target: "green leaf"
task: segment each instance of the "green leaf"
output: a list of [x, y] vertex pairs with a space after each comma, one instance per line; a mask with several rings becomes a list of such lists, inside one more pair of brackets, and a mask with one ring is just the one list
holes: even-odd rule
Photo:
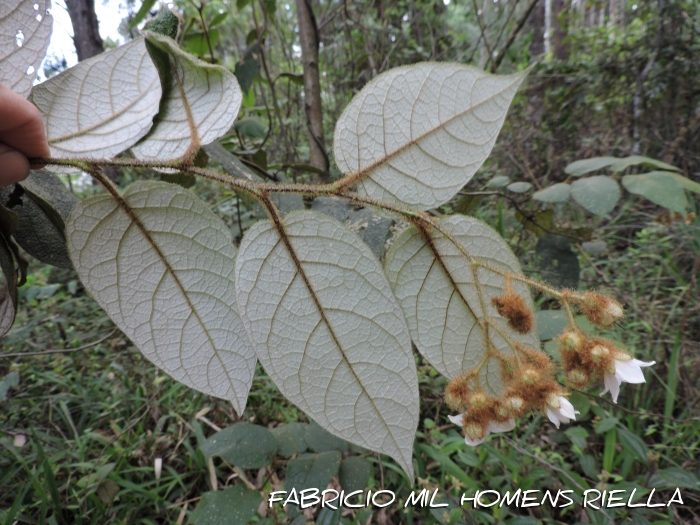
[[284, 72], [279, 75], [280, 78], [285, 78], [294, 84], [300, 86], [304, 86], [303, 73], [298, 73]]
[[515, 211], [515, 219], [526, 227], [524, 228], [535, 234], [538, 238], [551, 233], [556, 229], [554, 225], [554, 214], [551, 209], [547, 209], [530, 214], [526, 216], [518, 210]]
[[174, 173], [161, 173], [160, 177], [162, 181], [172, 184], [176, 184], [184, 188], [189, 188], [193, 187], [196, 183], [196, 177], [182, 172], [178, 172]]
[[528, 182], [516, 182], [509, 184], [506, 188], [507, 190], [516, 193], [524, 193], [528, 191], [532, 188], [532, 183]]
[[545, 280], [555, 286], [576, 289], [578, 286], [580, 271], [580, 265], [577, 257], [571, 249], [571, 242], [564, 236], [548, 234], [541, 237], [538, 241], [536, 247], [536, 251], [539, 270]]
[[619, 421], [619, 419], [615, 417], [607, 417], [603, 419], [596, 425], [595, 430], [596, 434], [603, 434], [616, 427]]
[[134, 17], [131, 21], [128, 26], [130, 30], [136, 27], [150, 12], [155, 4], [157, 0], [144, 0], [140, 8]]
[[646, 198], [652, 202], [676, 212], [684, 212], [688, 206], [688, 202], [684, 191], [677, 183], [675, 179], [671, 175], [664, 172], [651, 172], [646, 174], [636, 175], [625, 175], [622, 179], [622, 185], [631, 193], [640, 195]]
[[538, 191], [533, 194], [532, 198], [537, 201], [549, 203], [559, 203], [568, 201], [571, 191], [571, 186], [566, 183], [558, 183]]
[[570, 175], [578, 177], [582, 175], [608, 167], [614, 172], [622, 171], [633, 165], [645, 165], [659, 168], [663, 170], [680, 171], [675, 167], [671, 165], [648, 157], [634, 155], [625, 158], [607, 157], [597, 157], [579, 160], [570, 164], [565, 168], [565, 172]]
[[115, 481], [111, 480], [106, 480], [99, 484], [96, 492], [98, 497], [105, 505], [109, 505], [113, 502], [120, 490], [119, 485]]
[[591, 402], [588, 396], [582, 393], [574, 391], [569, 398], [569, 400], [580, 413], [577, 416], [577, 420], [584, 420], [590, 411], [591, 407]]
[[[677, 173], [667, 172], [661, 172], [667, 174], [674, 178], [677, 184], [682, 188], [692, 192], [700, 194], [700, 184], [685, 177]], [[654, 171], [650, 173], [655, 173]]]
[[191, 53], [198, 56], [208, 56], [210, 52], [209, 44], [211, 44], [212, 49], [217, 44], [220, 37], [220, 31], [217, 29], [209, 29], [209, 43], [207, 41], [206, 35], [203, 33], [191, 33], [185, 40], [184, 47]]
[[14, 388], [19, 386], [19, 372], [11, 372], [6, 375], [2, 381], [0, 381], [0, 402], [4, 401], [10, 388]]
[[284, 220], [283, 227], [276, 227], [269, 220], [256, 223], [243, 238], [235, 267], [237, 300], [247, 333], [261, 363], [271, 378], [286, 397], [332, 434], [369, 449], [391, 455], [412, 478], [412, 447], [418, 420], [418, 400], [417, 377], [408, 330], [398, 305], [376, 259], [366, 244], [334, 219], [312, 211], [292, 212]]
[[305, 489], [314, 488], [321, 490], [325, 489], [333, 476], [338, 474], [341, 458], [341, 453], [337, 451], [329, 451], [318, 454], [302, 454], [298, 458], [292, 459], [288, 462], [286, 474], [285, 489], [290, 492], [293, 487], [298, 492]]
[[346, 492], [350, 492], [363, 489], [367, 486], [372, 470], [371, 464], [366, 459], [355, 456], [350, 456], [342, 461], [339, 472], [340, 485]]
[[404, 204], [422, 210], [434, 208], [450, 200], [472, 177], [488, 156], [495, 142], [513, 97], [529, 70], [506, 76], [490, 75], [474, 67], [445, 63], [421, 63], [390, 70], [374, 78], [354, 97], [337, 122], [334, 137], [334, 156], [340, 171], [348, 176], [343, 183], [348, 187], [357, 185], [358, 193], [390, 202]]
[[579, 177], [585, 174], [608, 167], [617, 161], [618, 159], [614, 157], [594, 157], [594, 158], [578, 160], [566, 166], [565, 171], [566, 174], [571, 175], [575, 177]]
[[233, 276], [234, 259], [236, 254], [227, 225], [209, 210], [208, 206], [188, 191], [176, 185], [159, 182], [137, 182], [128, 188], [122, 196], [101, 195], [79, 202], [68, 220], [66, 228], [69, 252], [83, 284], [119, 327], [149, 360], [179, 381], [206, 394], [230, 400], [238, 414], [243, 412], [257, 361], [237, 314]]
[[646, 464], [648, 461], [648, 447], [640, 437], [623, 427], [618, 427], [617, 431], [620, 443], [624, 451], [631, 453], [639, 461]]
[[640, 165], [655, 167], [663, 170], [674, 171], [680, 171], [677, 167], [645, 156], [634, 155], [624, 158], [616, 159], [615, 162], [610, 165], [610, 169], [614, 172], [619, 172], [624, 170], [631, 166]]
[[[385, 271], [406, 318], [413, 341], [420, 352], [442, 374], [451, 379], [470, 369], [477, 367], [488, 351], [485, 339], [487, 335], [479, 320], [487, 315], [498, 328], [491, 331], [491, 346], [504, 355], [511, 355], [512, 350], [506, 341], [494, 332], [506, 334], [511, 340], [539, 348], [539, 339], [535, 333], [519, 334], [509, 327], [491, 303], [491, 298], [504, 293], [504, 284], [502, 276], [484, 267], [475, 268], [471, 266], [471, 258], [516, 273], [521, 274], [519, 262], [503, 239], [491, 228], [475, 218], [462, 216], [452, 216], [438, 221], [439, 231], [430, 231], [431, 243], [427, 242], [416, 227], [408, 228], [395, 240], [386, 256]], [[489, 392], [497, 394], [503, 389], [500, 363], [492, 357], [480, 370], [480, 380]], [[512, 289], [526, 300], [529, 307], [533, 308], [528, 288], [515, 280]], [[475, 274], [480, 282], [489, 285], [479, 287], [475, 285]], [[486, 313], [481, 309], [486, 304]]]
[[267, 130], [260, 120], [256, 117], [247, 117], [239, 120], [235, 122], [234, 127], [235, 129], [245, 136], [253, 138], [263, 138], [267, 135]]
[[224, 22], [228, 16], [229, 15], [229, 11], [225, 10], [224, 12], [220, 13], [213, 17], [209, 24], [209, 28], [212, 28]]
[[259, 70], [259, 61], [260, 49], [257, 41], [247, 47], [240, 61], [235, 66], [234, 73], [240, 85], [243, 92], [247, 93], [250, 89], [255, 78], [258, 74]]
[[15, 261], [12, 249], [9, 245], [12, 241], [7, 239], [0, 228], [0, 268], [2, 271], [0, 274], [0, 337], [4, 336], [11, 328], [15, 318], [17, 307], [17, 274], [15, 268]]
[[593, 176], [575, 181], [571, 186], [571, 197], [579, 204], [591, 213], [598, 215], [606, 215], [612, 211], [620, 197], [620, 189], [618, 183], [614, 180], [606, 176]]
[[537, 327], [540, 340], [545, 341], [550, 340], [561, 334], [568, 324], [568, 319], [565, 312], [561, 310], [545, 310], [537, 312]]
[[600, 469], [594, 456], [589, 454], [584, 454], [579, 461], [581, 468], [586, 476], [591, 479], [596, 479], [600, 473]]
[[195, 525], [248, 525], [262, 502], [262, 498], [259, 492], [237, 485], [221, 491], [204, 493], [192, 516]]
[[500, 188], [506, 186], [510, 184], [510, 177], [503, 175], [499, 175], [492, 178], [487, 182], [487, 186], [495, 188]]
[[286, 424], [276, 427], [270, 430], [277, 442], [277, 454], [284, 457], [289, 457], [293, 455], [302, 453], [306, 451], [308, 446], [305, 438], [307, 425], [296, 422]]
[[650, 480], [648, 486], [654, 488], [661, 488], [665, 487], [674, 488], [684, 488], [694, 490], [700, 490], [700, 481], [694, 473], [688, 470], [677, 467], [670, 467], [656, 471]]
[[309, 447], [315, 452], [320, 453], [335, 450], [342, 452], [348, 451], [349, 446], [348, 442], [340, 438], [335, 436], [320, 426], [316, 422], [312, 421], [306, 428], [305, 433], [305, 440]]
[[575, 445], [582, 449], [586, 448], [586, 439], [589, 434], [585, 428], [581, 426], [572, 426], [565, 429], [564, 433], [571, 441]]
[[[31, 100], [39, 109], [43, 117], [52, 157], [61, 158], [70, 157], [97, 158], [112, 157], [129, 148], [149, 132], [154, 117], [158, 112], [162, 92], [157, 71], [147, 53], [143, 38], [138, 38], [125, 45], [90, 58], [36, 86], [32, 91]], [[77, 171], [76, 168], [52, 168], [53, 171]]]
[[[175, 41], [168, 37], [144, 30], [148, 51], [158, 70], [163, 91], [163, 95], [158, 113], [153, 120], [153, 125], [149, 132], [132, 150], [137, 158], [145, 160], [156, 160], [176, 159], [187, 153], [194, 146], [198, 147], [211, 142], [224, 135], [234, 123], [242, 102], [242, 92], [235, 77], [226, 68], [203, 62], [181, 50]], [[188, 114], [192, 119], [193, 128], [191, 128]]]
[[0, 83], [26, 98], [29, 94], [49, 44], [54, 20], [50, 14], [51, 0], [3, 0], [3, 5], [0, 11], [0, 32], [3, 44], [0, 50]]
[[270, 464], [277, 449], [277, 441], [272, 433], [264, 427], [245, 422], [232, 425], [216, 433], [207, 439], [201, 447], [203, 453], [208, 457], [217, 456], [238, 467], [252, 469], [257, 469]]
[[44, 170], [31, 172], [28, 178], [13, 188], [9, 187], [0, 190], [0, 201], [19, 216], [19, 224], [14, 236], [18, 244], [31, 255], [45, 263], [64, 268], [72, 268], [65, 241], [65, 223], [77, 200], [54, 174]]

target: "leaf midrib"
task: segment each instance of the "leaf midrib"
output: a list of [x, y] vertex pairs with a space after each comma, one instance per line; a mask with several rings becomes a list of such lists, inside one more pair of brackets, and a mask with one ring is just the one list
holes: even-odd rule
[[[472, 112], [513, 86], [517, 79], [504, 88], [494, 93], [478, 103], [469, 106], [466, 110], [457, 113], [437, 126], [429, 130], [412, 140], [364, 168], [358, 170], [348, 174], [346, 178], [347, 182], [342, 185], [343, 188], [348, 188], [370, 175], [372, 171], [384, 164], [388, 163], [392, 159], [400, 154], [412, 146], [416, 145], [422, 140], [441, 129], [445, 127], [455, 120]], [[354, 134], [359, 137], [360, 135], [357, 129], [357, 123], [359, 120], [359, 114], [355, 125]], [[358, 154], [358, 163], [360, 157]], [[480, 77], [478, 80], [485, 77]], [[523, 81], [521, 76], [520, 81]]]

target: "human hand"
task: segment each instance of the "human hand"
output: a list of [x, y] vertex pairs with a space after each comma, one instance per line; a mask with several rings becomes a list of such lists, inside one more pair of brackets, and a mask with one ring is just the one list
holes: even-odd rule
[[[31, 103], [5, 86], [0, 83], [0, 188], [27, 178], [31, 166], [27, 158], [51, 156], [41, 115], [38, 109]], [[41, 165], [31, 165], [32, 169], [42, 167]]]

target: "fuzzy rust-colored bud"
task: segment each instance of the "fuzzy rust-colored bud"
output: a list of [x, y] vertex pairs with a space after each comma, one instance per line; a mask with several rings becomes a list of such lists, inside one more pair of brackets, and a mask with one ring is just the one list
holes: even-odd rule
[[465, 422], [463, 429], [464, 431], [464, 435], [474, 441], [479, 440], [485, 437], [485, 432], [486, 428], [485, 425], [473, 421]]
[[598, 364], [608, 359], [610, 355], [609, 349], [602, 345], [595, 345], [590, 351], [591, 360]]
[[506, 294], [491, 298], [492, 303], [496, 308], [498, 313], [508, 321], [508, 326], [517, 332], [523, 334], [530, 333], [534, 324], [534, 316], [532, 311], [527, 304], [524, 298], [507, 289]]
[[624, 310], [621, 304], [605, 295], [588, 291], [578, 303], [578, 306], [590, 322], [601, 328], [607, 328], [613, 325], [615, 322], [624, 317]]
[[567, 329], [558, 338], [561, 350], [578, 352], [582, 348], [584, 344], [585, 338], [578, 330], [572, 329]]
[[467, 403], [472, 390], [470, 384], [473, 374], [472, 372], [467, 372], [450, 381], [445, 391], [445, 400], [448, 406], [454, 410], [461, 412], [467, 408]]
[[523, 384], [528, 385], [536, 385], [540, 379], [540, 375], [535, 369], [529, 368], [523, 371], [520, 378]]
[[515, 415], [519, 414], [523, 411], [525, 404], [524, 400], [518, 396], [510, 396], [505, 399], [503, 405]]
[[478, 391], [471, 394], [468, 399], [468, 405], [471, 410], [476, 411], [484, 409], [490, 404], [491, 400], [485, 393]]
[[576, 387], [581, 388], [586, 387], [590, 382], [590, 377], [587, 372], [581, 369], [573, 369], [568, 371], [566, 375], [567, 381], [572, 385]]

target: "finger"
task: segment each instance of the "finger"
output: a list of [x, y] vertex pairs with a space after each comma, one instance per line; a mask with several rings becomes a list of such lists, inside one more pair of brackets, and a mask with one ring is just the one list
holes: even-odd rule
[[51, 156], [41, 115], [38, 109], [31, 103], [5, 86], [0, 83], [0, 142], [5, 144], [24, 154], [26, 158]]
[[20, 181], [24, 179], [28, 176], [30, 167], [27, 159], [23, 154], [4, 144], [0, 144], [0, 188]]

